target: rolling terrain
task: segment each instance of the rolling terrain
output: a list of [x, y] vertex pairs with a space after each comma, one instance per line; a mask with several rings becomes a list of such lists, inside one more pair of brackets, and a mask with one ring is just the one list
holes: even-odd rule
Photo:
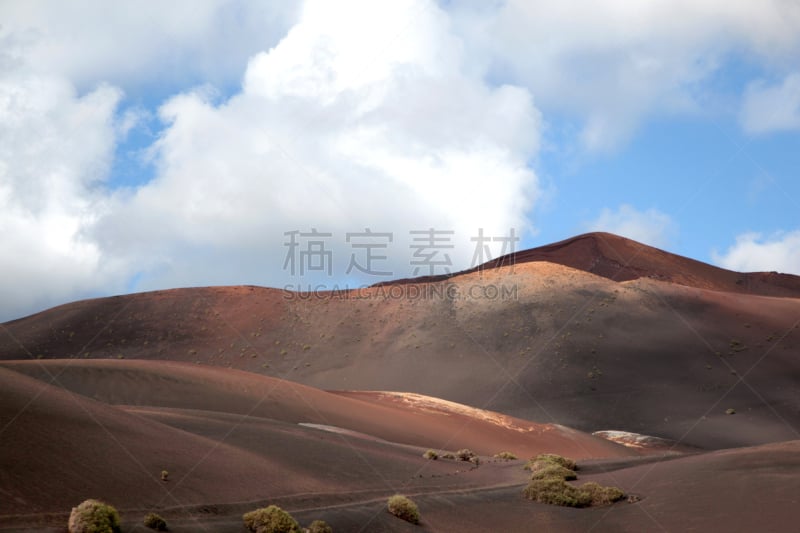
[[[495, 519], [507, 530], [607, 531], [749, 529], [743, 509], [753, 499], [774, 518], [762, 530], [781, 530], [800, 478], [800, 277], [774, 273], [734, 273], [608, 234], [589, 234], [524, 252], [455, 275], [405, 280], [353, 291], [307, 294], [251, 286], [177, 289], [75, 302], [0, 325], [0, 521], [9, 528], [58, 527], [72, 506], [89, 497], [105, 498], [132, 517], [157, 508], [176, 523], [175, 531], [241, 531], [240, 514], [262, 504], [278, 501], [306, 523], [320, 516], [342, 531], [412, 531], [417, 529], [380, 511], [387, 496], [397, 492], [415, 494], [423, 515], [423, 530], [482, 531]], [[519, 493], [527, 478], [519, 461], [496, 461], [490, 456], [505, 449], [524, 459], [545, 451], [578, 458], [589, 480], [596, 478], [642, 497], [638, 503], [582, 511], [526, 502]], [[448, 450], [470, 448], [485, 458], [480, 468], [455, 460], [425, 461], [420, 455], [427, 449]], [[625, 446], [591, 433], [618, 431], [659, 437], [654, 448]], [[162, 468], [170, 472], [169, 482], [158, 478]]]

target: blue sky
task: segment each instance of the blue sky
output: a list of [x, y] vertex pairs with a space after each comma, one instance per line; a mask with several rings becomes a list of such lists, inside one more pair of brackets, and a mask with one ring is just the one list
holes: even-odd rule
[[[403, 1], [378, 5], [364, 1], [249, 2], [229, 0], [166, 3], [86, 1], [84, 11], [51, 0], [0, 4], [0, 319], [9, 319], [79, 298], [172, 287], [226, 284], [285, 286], [371, 284], [387, 277], [346, 271], [355, 249], [345, 236], [368, 229], [392, 234], [374, 268], [407, 278], [415, 267], [413, 231], [427, 229], [453, 231], [437, 258], [447, 257], [453, 271], [471, 266], [478, 227], [488, 236], [503, 237], [514, 227], [521, 248], [542, 245], [588, 231], [610, 231], [729, 269], [800, 271], [800, 4], [783, 0], [615, 1], [524, 1], [470, 2]], [[330, 270], [291, 274], [285, 267], [287, 232], [313, 230], [332, 234], [323, 242], [333, 261]], [[502, 241], [487, 242], [491, 254], [500, 254]]]

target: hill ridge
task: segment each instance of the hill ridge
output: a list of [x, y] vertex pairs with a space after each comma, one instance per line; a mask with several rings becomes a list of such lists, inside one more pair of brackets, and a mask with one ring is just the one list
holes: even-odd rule
[[398, 284], [439, 282], [472, 273], [527, 263], [546, 261], [577, 269], [618, 282], [649, 278], [697, 288], [763, 296], [800, 297], [800, 276], [775, 272], [737, 272], [667, 251], [621, 236], [605, 232], [591, 232], [572, 237], [553, 243], [504, 255], [472, 268], [449, 274], [402, 279], [380, 283], [375, 286]]

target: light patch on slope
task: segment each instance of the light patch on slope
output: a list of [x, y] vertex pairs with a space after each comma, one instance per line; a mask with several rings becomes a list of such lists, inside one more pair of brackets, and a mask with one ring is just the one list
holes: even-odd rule
[[453, 415], [459, 415], [464, 416], [485, 422], [514, 431], [525, 433], [535, 432], [540, 434], [552, 430], [557, 426], [550, 424], [519, 424], [517, 419], [495, 412], [476, 408], [450, 401], [414, 393], [385, 391], [372, 391], [381, 399], [390, 399], [404, 404], [419, 411], [441, 414], [448, 416]]
[[316, 429], [333, 433], [369, 440], [387, 442], [383, 439], [367, 434], [335, 426], [321, 424], [300, 422], [298, 425], [305, 427]]
[[592, 432], [592, 435], [597, 436], [627, 447], [641, 449], [664, 448], [672, 448], [673, 442], [666, 439], [624, 431], [610, 430]]

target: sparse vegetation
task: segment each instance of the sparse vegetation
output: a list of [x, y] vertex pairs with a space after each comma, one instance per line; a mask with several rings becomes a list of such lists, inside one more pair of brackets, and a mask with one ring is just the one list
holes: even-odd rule
[[585, 507], [591, 504], [591, 496], [588, 492], [579, 490], [562, 479], [557, 478], [533, 479], [523, 491], [526, 498], [540, 503], [573, 507]]
[[546, 479], [553, 478], [568, 481], [577, 479], [577, 475], [574, 471], [557, 464], [552, 463], [545, 461], [538, 461], [531, 467], [532, 474], [531, 479]]
[[456, 458], [456, 457], [453, 453], [447, 452], [443, 454], [442, 453], [441, 458], [446, 459], [455, 460]]
[[736, 410], [732, 408], [727, 408], [725, 412], [726, 415], [732, 415], [736, 414]]
[[169, 473], [167, 470], [162, 470], [161, 473], [161, 480], [165, 482], [168, 481]]
[[68, 523], [68, 529], [69, 533], [120, 533], [120, 518], [116, 509], [112, 506], [98, 500], [92, 499], [88, 499], [72, 509]]
[[460, 449], [455, 454], [458, 459], [462, 461], [468, 461], [477, 455], [472, 451], [468, 449]]
[[145, 526], [151, 529], [158, 531], [168, 531], [167, 523], [162, 517], [155, 513], [148, 513], [144, 518], [143, 522]]
[[420, 514], [417, 506], [413, 501], [406, 497], [398, 494], [389, 498], [387, 504], [388, 511], [395, 516], [414, 524], [418, 524], [420, 521]]
[[307, 533], [332, 533], [332, 529], [330, 525], [329, 525], [324, 521], [320, 520], [316, 520], [311, 523], [307, 529]]
[[525, 468], [532, 471], [531, 483], [522, 491], [526, 498], [542, 503], [572, 507], [581, 507], [607, 505], [625, 498], [624, 492], [616, 487], [606, 487], [593, 482], [587, 482], [578, 488], [566, 482], [577, 479], [576, 473], [577, 465], [573, 460], [554, 454], [541, 454], [526, 464]]
[[301, 529], [298, 523], [290, 514], [279, 507], [271, 504], [270, 506], [252, 511], [244, 514], [243, 517], [244, 524], [248, 531], [255, 533], [300, 533]]
[[577, 465], [574, 460], [560, 456], [561, 455], [545, 453], [546, 454], [540, 454], [534, 458], [528, 461], [524, 468], [527, 470], [531, 470], [533, 465], [538, 461], [542, 461], [549, 462], [553, 464], [559, 465], [570, 470], [577, 470]]
[[439, 456], [438, 454], [435, 450], [429, 449], [423, 454], [423, 458], [430, 460], [437, 460]]
[[591, 505], [599, 506], [600, 505], [607, 505], [623, 499], [625, 496], [624, 492], [619, 488], [611, 486], [602, 486], [594, 482], [587, 482], [580, 486], [580, 490], [588, 493], [591, 498]]
[[517, 456], [511, 452], [505, 451], [495, 454], [494, 457], [496, 458], [508, 461], [517, 459]]
[[622, 490], [616, 487], [606, 487], [593, 482], [588, 482], [579, 487], [574, 486], [559, 478], [533, 479], [523, 492], [527, 498], [540, 503], [573, 507], [581, 507], [607, 505], [623, 499], [625, 495]]

